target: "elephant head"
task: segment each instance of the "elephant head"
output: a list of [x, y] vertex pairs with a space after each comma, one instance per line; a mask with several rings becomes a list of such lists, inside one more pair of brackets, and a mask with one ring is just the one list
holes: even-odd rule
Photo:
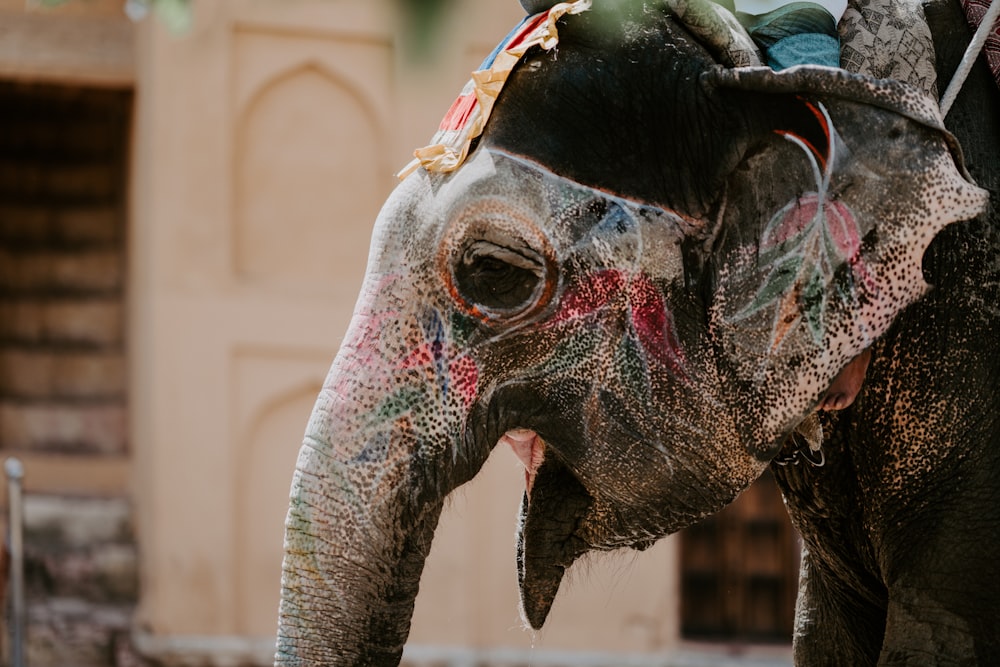
[[425, 557], [446, 495], [476, 474], [497, 442], [509, 443], [527, 466], [517, 551], [525, 617], [535, 627], [542, 625], [565, 570], [585, 551], [647, 545], [724, 506], [757, 477], [791, 431], [818, 405], [837, 374], [889, 327], [896, 315], [928, 289], [921, 276], [921, 253], [943, 225], [977, 215], [986, 197], [956, 165], [960, 158], [933, 105], [905, 86], [821, 68], [724, 70], [665, 12], [643, 10], [642, 3], [622, 2], [566, 19], [557, 53], [530, 51], [504, 88], [484, 134], [464, 165], [447, 175], [415, 171], [392, 194], [378, 217], [365, 281], [352, 322], [313, 411], [293, 482], [288, 516], [277, 663], [282, 664], [396, 664], [401, 654]]

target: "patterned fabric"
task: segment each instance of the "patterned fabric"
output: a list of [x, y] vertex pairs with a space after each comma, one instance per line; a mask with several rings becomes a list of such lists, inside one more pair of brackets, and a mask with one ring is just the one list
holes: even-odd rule
[[545, 11], [525, 18], [486, 58], [449, 109], [429, 145], [414, 152], [415, 158], [397, 176], [402, 179], [421, 166], [432, 172], [450, 172], [460, 166], [467, 156], [471, 142], [481, 134], [495, 102], [511, 70], [530, 47], [537, 45], [548, 51], [558, 43], [556, 21], [564, 15], [580, 13], [590, 8], [592, 0], [576, 0], [557, 4]]
[[730, 11], [711, 0], [665, 0], [665, 4], [677, 17], [705, 46], [721, 64], [732, 67], [758, 66], [763, 64], [763, 59], [759, 49], [745, 29]]
[[[467, 156], [472, 141], [482, 133], [495, 101], [511, 70], [530, 47], [539, 45], [548, 51], [558, 43], [556, 21], [564, 15], [580, 13], [590, 8], [592, 0], [575, 0], [555, 4], [547, 10], [525, 18], [484, 61], [448, 111], [429, 145], [414, 152], [415, 158], [398, 175], [401, 179], [422, 166], [431, 172], [450, 172], [460, 166]], [[938, 95], [932, 39], [923, 14], [921, 0], [851, 0], [839, 26], [841, 44], [840, 65], [846, 70], [876, 77], [900, 80], [916, 87], [937, 100]], [[733, 14], [710, 0], [665, 0], [665, 4], [709, 49], [724, 64], [737, 67], [760, 65], [763, 61], [759, 49]], [[1000, 29], [998, 25], [986, 45], [986, 56], [1000, 83]], [[990, 0], [960, 0], [971, 22], [982, 19]]]
[[818, 33], [805, 33], [787, 37], [782, 39], [766, 50], [767, 65], [776, 71], [803, 64], [820, 65], [830, 67], [839, 67], [840, 44], [838, 38]]
[[851, 0], [839, 26], [841, 37], [841, 66], [848, 71], [865, 74], [878, 78], [889, 78], [902, 81], [918, 88], [936, 100], [938, 96], [934, 54], [932, 38], [924, 16], [921, 0]]
[[[996, 22], [992, 28], [983, 49], [983, 53], [996, 81], [1000, 86], [1000, 22]], [[990, 0], [961, 0], [961, 5], [971, 28], [974, 32], [978, 28], [990, 6]]]
[[[847, 9], [838, 25], [841, 43], [840, 65], [846, 70], [881, 78], [893, 78], [915, 86], [934, 98], [938, 98], [933, 45], [920, 0], [849, 0]], [[665, 0], [667, 5], [704, 44], [721, 63], [736, 66], [761, 64], [763, 59], [748, 33], [728, 10], [708, 0]], [[974, 2], [985, 2], [989, 0], [964, 0]]]

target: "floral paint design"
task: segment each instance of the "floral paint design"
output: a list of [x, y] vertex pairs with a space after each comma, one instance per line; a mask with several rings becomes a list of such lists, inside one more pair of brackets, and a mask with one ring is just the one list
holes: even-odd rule
[[400, 370], [419, 370], [418, 374], [426, 377], [429, 381], [424, 385], [434, 387], [439, 400], [442, 404], [456, 404], [459, 408], [467, 410], [475, 399], [478, 379], [478, 371], [475, 361], [466, 354], [458, 352], [454, 341], [437, 310], [428, 308], [420, 319], [423, 340], [418, 342], [411, 353], [399, 365]]
[[619, 318], [613, 313], [623, 313], [627, 325], [613, 353], [613, 368], [635, 394], [642, 396], [649, 394], [651, 367], [666, 368], [672, 376], [686, 380], [684, 356], [674, 330], [672, 317], [666, 308], [661, 294], [651, 279], [643, 273], [633, 274], [614, 269], [603, 269], [587, 276], [581, 281], [569, 287], [563, 295], [558, 310], [545, 327], [554, 328], [569, 322], [574, 323], [539, 369], [544, 374], [561, 374], [577, 368], [583, 359], [600, 358], [597, 349], [611, 340], [601, 320]]
[[404, 412], [413, 413], [415, 418], [425, 414], [429, 416], [437, 415], [456, 410], [467, 411], [475, 400], [478, 381], [478, 368], [472, 357], [460, 350], [437, 309], [428, 308], [419, 317], [419, 328], [415, 329], [414, 339], [408, 341], [407, 351], [394, 364], [399, 386], [386, 398], [375, 412], [377, 419], [386, 420], [397, 418]]
[[[831, 295], [826, 286], [836, 283], [839, 295], [846, 300], [855, 300], [859, 283], [874, 290], [874, 281], [861, 256], [861, 234], [856, 217], [845, 203], [827, 198], [835, 160], [836, 132], [824, 106], [803, 101], [819, 121], [825, 140], [823, 146], [817, 147], [800, 135], [787, 131], [775, 131], [802, 149], [809, 160], [816, 180], [817, 191], [807, 193], [788, 203], [771, 217], [762, 234], [758, 250], [758, 264], [767, 274], [763, 284], [749, 304], [733, 318], [743, 319], [768, 308], [775, 310], [770, 349], [775, 350], [792, 330], [804, 322], [814, 342], [820, 343], [826, 331], [825, 317]], [[845, 263], [849, 268], [846, 281], [834, 282], [835, 273]]]
[[[393, 437], [416, 438], [416, 447], [427, 451], [455, 445], [441, 440], [442, 426], [456, 415], [468, 412], [477, 395], [479, 372], [476, 362], [464, 349], [464, 335], [472, 326], [467, 317], [455, 314], [448, 324], [437, 309], [427, 308], [411, 316], [409, 323], [417, 326], [400, 326], [400, 313], [392, 310], [365, 318], [363, 327], [353, 334], [350, 347], [356, 351], [357, 372], [346, 371], [336, 374], [339, 382], [327, 390], [331, 396], [370, 395], [382, 397], [357, 416], [359, 423], [350, 428], [368, 433], [361, 448], [354, 452], [342, 452], [343, 458], [353, 464], [386, 463], [391, 454], [389, 445]], [[365, 366], [384, 367], [388, 372], [372, 375], [366, 372]], [[368, 378], [369, 384], [359, 385], [360, 378]], [[405, 448], [397, 448], [397, 452], [405, 452]]]

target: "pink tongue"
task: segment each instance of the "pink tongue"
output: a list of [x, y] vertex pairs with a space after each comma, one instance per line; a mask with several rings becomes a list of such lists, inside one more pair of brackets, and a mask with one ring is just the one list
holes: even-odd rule
[[500, 443], [507, 443], [525, 468], [525, 480], [526, 492], [530, 495], [534, 480], [538, 469], [544, 458], [544, 444], [534, 431], [526, 429], [513, 429], [504, 434], [500, 439]]

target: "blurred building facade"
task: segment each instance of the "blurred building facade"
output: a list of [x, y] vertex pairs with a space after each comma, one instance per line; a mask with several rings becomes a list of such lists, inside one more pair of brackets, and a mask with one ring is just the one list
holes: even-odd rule
[[[153, 16], [133, 24], [117, 0], [75, 0], [53, 8], [0, 0], [0, 423], [0, 453], [20, 456], [26, 466], [31, 665], [269, 665], [276, 623], [283, 522], [290, 478], [306, 420], [349, 319], [365, 265], [372, 222], [414, 147], [424, 144], [472, 69], [522, 15], [517, 0], [470, 0], [430, 3], [441, 10], [428, 32], [414, 33], [400, 0], [223, 0], [193, 2], [188, 30], [172, 30]], [[681, 633], [703, 638], [771, 636], [776, 623], [788, 625], [795, 564], [788, 529], [775, 523], [774, 497], [765, 495], [684, 543], [672, 537], [646, 552], [595, 557], [575, 567], [541, 634], [525, 631], [518, 616], [513, 534], [523, 481], [514, 455], [497, 450], [479, 477], [454, 495], [439, 528], [423, 579], [406, 660], [412, 664], [620, 664], [622, 655], [662, 666], [681, 653], [709, 665], [744, 651], [787, 663], [786, 648], [753, 650], [689, 643]], [[785, 561], [757, 555], [752, 573], [739, 565], [756, 544], [769, 544]]]

